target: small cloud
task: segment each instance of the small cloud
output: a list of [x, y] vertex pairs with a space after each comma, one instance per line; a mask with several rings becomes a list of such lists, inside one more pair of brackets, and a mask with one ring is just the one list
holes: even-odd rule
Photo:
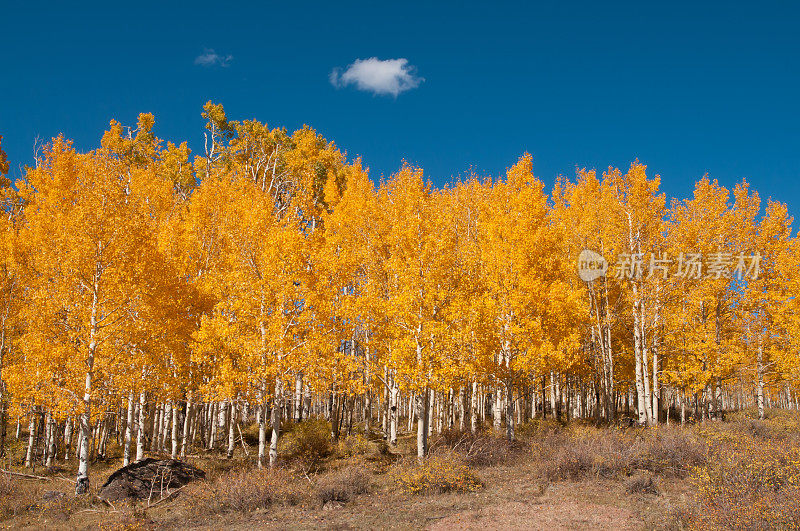
[[197, 56], [194, 61], [195, 65], [206, 67], [218, 66], [227, 68], [233, 59], [233, 55], [221, 55], [217, 53], [213, 49], [205, 48], [203, 54]]
[[329, 81], [334, 87], [339, 88], [354, 84], [358, 90], [371, 92], [377, 95], [392, 95], [396, 97], [401, 93], [418, 87], [424, 78], [417, 76], [415, 67], [408, 64], [408, 60], [403, 58], [383, 60], [374, 57], [366, 59], [358, 59], [343, 71], [339, 68], [334, 68], [329, 75]]

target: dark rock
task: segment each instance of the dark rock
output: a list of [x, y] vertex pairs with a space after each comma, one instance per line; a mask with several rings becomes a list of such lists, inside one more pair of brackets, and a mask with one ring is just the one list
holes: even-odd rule
[[162, 460], [148, 458], [139, 462], [133, 463], [114, 472], [100, 489], [99, 497], [110, 501], [128, 498], [143, 500], [149, 499], [158, 500], [190, 482], [196, 479], [201, 479], [205, 477], [204, 471], [180, 461], [168, 459]]

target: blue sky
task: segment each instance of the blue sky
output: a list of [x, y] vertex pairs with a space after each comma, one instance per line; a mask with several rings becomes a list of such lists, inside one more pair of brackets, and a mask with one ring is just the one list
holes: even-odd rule
[[[63, 131], [82, 151], [96, 147], [110, 118], [133, 124], [138, 112], [154, 112], [158, 136], [173, 141], [187, 140], [196, 151], [202, 147], [201, 106], [210, 99], [223, 103], [232, 119], [254, 118], [293, 130], [309, 123], [351, 156], [361, 155], [374, 178], [395, 171], [404, 159], [422, 166], [437, 185], [471, 170], [497, 176], [526, 150], [533, 154], [535, 173], [550, 185], [558, 174], [573, 175], [576, 167], [626, 166], [637, 157], [663, 178], [663, 188], [670, 196], [688, 197], [694, 182], [706, 172], [728, 186], [746, 177], [763, 196], [787, 202], [792, 213], [800, 212], [800, 90], [800, 7], [785, 3], [612, 3], [602, 2], [484, 3], [283, 2], [252, 5], [195, 2], [183, 5], [142, 2], [89, 4], [2, 3], [0, 22], [0, 45], [5, 52], [0, 68], [0, 132], [13, 169], [31, 162], [34, 137], [49, 138]], [[402, 58], [412, 86], [397, 95], [359, 90], [358, 76], [344, 77], [356, 60]]]

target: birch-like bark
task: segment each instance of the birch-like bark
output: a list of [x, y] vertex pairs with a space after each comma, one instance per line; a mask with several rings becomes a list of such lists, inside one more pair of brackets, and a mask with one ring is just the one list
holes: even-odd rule
[[219, 406], [219, 402], [212, 402], [210, 405], [210, 432], [209, 436], [207, 450], [214, 450], [215, 443], [217, 436], [217, 429], [218, 421], [217, 414]]
[[48, 467], [53, 463], [50, 457], [51, 437], [51, 433], [53, 429], [52, 422], [52, 413], [48, 409], [45, 415], [43, 427], [44, 429], [43, 446], [44, 444], [42, 459], [42, 464]]
[[365, 379], [366, 388], [364, 398], [364, 432], [368, 437], [371, 431], [372, 408], [371, 389], [370, 391], [371, 379], [369, 371], [369, 365], [370, 351], [367, 347], [365, 355], [366, 356]]
[[48, 446], [47, 459], [45, 465], [49, 468], [53, 466], [54, 461], [57, 449], [56, 444], [57, 436], [56, 438], [57, 424], [55, 417], [51, 414], [49, 419], [48, 438]]
[[138, 418], [137, 441], [136, 462], [141, 461], [144, 457], [146, 439], [146, 435], [145, 431], [146, 427], [146, 395], [144, 391], [141, 391], [139, 397]]
[[472, 390], [470, 400], [470, 427], [471, 433], [475, 434], [477, 432], [478, 420], [478, 385], [477, 381], [472, 381]]
[[24, 466], [27, 468], [30, 468], [33, 461], [34, 445], [35, 445], [37, 424], [36, 419], [35, 409], [33, 409], [30, 417], [29, 426], [29, 434], [25, 460]]
[[644, 393], [644, 401], [647, 425], [652, 426], [654, 423], [652, 407], [652, 403], [650, 371], [650, 350], [647, 339], [646, 328], [646, 315], [644, 302], [640, 304], [641, 316], [639, 322], [641, 329], [641, 335], [642, 373]]
[[110, 421], [107, 414], [106, 417], [101, 423], [101, 427], [99, 431], [98, 445], [97, 448], [98, 448], [97, 453], [99, 457], [104, 459], [106, 456], [106, 446], [110, 428], [109, 429]]
[[191, 437], [192, 422], [194, 409], [193, 398], [193, 393], [191, 390], [187, 392], [186, 407], [183, 430], [183, 435], [181, 441], [181, 449], [180, 454], [182, 459], [185, 459], [187, 454], [187, 447], [190, 441]]
[[93, 290], [93, 299], [91, 311], [88, 349], [86, 363], [86, 371], [83, 404], [84, 409], [82, 413], [80, 422], [81, 430], [80, 434], [81, 442], [81, 448], [75, 489], [76, 495], [87, 493], [89, 489], [88, 462], [89, 456], [89, 446], [91, 415], [91, 398], [94, 364], [97, 345], [98, 322], [97, 317], [98, 312], [99, 274], [99, 267], [95, 275]]
[[266, 393], [262, 391], [262, 400], [258, 407], [259, 407], [259, 413], [258, 417], [259, 430], [258, 463], [258, 468], [263, 468], [266, 457], [266, 442], [267, 424], [266, 419], [268, 406], [266, 400]]
[[493, 428], [495, 433], [498, 434], [500, 433], [502, 422], [502, 407], [501, 390], [499, 385], [497, 385], [494, 392], [493, 396], [492, 409], [492, 414]]
[[634, 318], [633, 332], [634, 336], [635, 377], [635, 381], [637, 396], [637, 405], [638, 421], [639, 425], [644, 425], [648, 423], [647, 404], [645, 395], [643, 369], [641, 328], [640, 317], [640, 302], [638, 290], [636, 282], [634, 280], [632, 289], [633, 295], [632, 311]]
[[515, 424], [514, 405], [511, 382], [509, 381], [507, 385], [506, 402], [506, 436], [509, 441], [513, 441], [515, 438]]
[[235, 450], [235, 439], [236, 409], [236, 404], [234, 400], [230, 400], [229, 403], [228, 428], [228, 439], [227, 458], [230, 459], [232, 458]]
[[131, 390], [128, 397], [127, 412], [126, 425], [124, 438], [123, 457], [123, 466], [127, 466], [130, 464], [130, 460], [132, 436], [133, 425], [134, 421], [135, 403], [135, 395], [133, 390]]
[[163, 409], [162, 414], [160, 427], [161, 431], [160, 445], [159, 450], [162, 452], [166, 452], [167, 446], [167, 440], [170, 434], [173, 407], [173, 403], [171, 400], [166, 402]]
[[463, 385], [459, 387], [458, 400], [458, 408], [459, 426], [459, 430], [463, 432], [466, 428], [466, 421], [465, 417], [466, 409], [465, 404], [466, 396], [466, 392]]
[[[651, 349], [652, 353], [652, 390], [651, 394], [652, 400], [652, 419], [654, 424], [660, 422], [659, 388], [659, 351], [657, 342], [659, 319], [660, 321], [660, 308], [657, 306], [653, 324], [652, 345]], [[660, 290], [657, 291], [657, 298]]]
[[269, 453], [269, 460], [270, 468], [274, 468], [277, 464], [278, 456], [278, 442], [280, 434], [281, 425], [282, 393], [282, 382], [279, 376], [275, 380], [275, 391], [273, 401], [271, 418], [272, 428], [272, 432]]
[[178, 438], [179, 430], [179, 409], [177, 406], [177, 402], [175, 402], [172, 407], [171, 440], [171, 459], [177, 459], [178, 455], [179, 442]]
[[64, 460], [65, 462], [69, 460], [72, 436], [72, 421], [71, 417], [65, 421], [64, 436], [64, 447], [65, 445]]
[[293, 402], [293, 418], [295, 422], [300, 422], [302, 419], [302, 387], [303, 377], [301, 373], [298, 373], [295, 377], [295, 384]]
[[415, 410], [417, 418], [418, 427], [417, 432], [417, 455], [419, 462], [423, 461], [427, 453], [429, 418], [429, 391], [426, 387], [422, 392], [417, 395], [415, 403]]
[[389, 414], [390, 418], [389, 427], [389, 439], [392, 446], [397, 446], [397, 435], [399, 391], [397, 385], [393, 380], [389, 397]]
[[152, 414], [152, 422], [149, 422], [152, 426], [150, 434], [149, 448], [151, 452], [157, 452], [160, 450], [159, 446], [161, 439], [161, 427], [163, 408], [160, 403], [155, 403]]
[[407, 430], [409, 433], [412, 429], [416, 411], [416, 407], [415, 404], [416, 398], [414, 393], [409, 393], [409, 400], [407, 410], [408, 408], [408, 421]]

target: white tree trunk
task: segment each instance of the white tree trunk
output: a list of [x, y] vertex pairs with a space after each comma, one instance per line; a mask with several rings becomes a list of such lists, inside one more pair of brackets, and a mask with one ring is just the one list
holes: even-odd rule
[[227, 458], [230, 459], [232, 458], [235, 450], [235, 435], [236, 413], [236, 404], [234, 400], [230, 400], [229, 403], [228, 428], [228, 437]]
[[494, 431], [499, 434], [501, 429], [502, 421], [502, 409], [501, 390], [498, 384], [494, 390], [492, 408], [493, 427]]
[[298, 373], [295, 377], [295, 384], [293, 402], [293, 418], [295, 422], [300, 422], [302, 419], [302, 386], [303, 378], [302, 374]]
[[146, 439], [146, 435], [145, 431], [146, 427], [146, 395], [144, 391], [141, 391], [139, 397], [139, 409], [138, 420], [137, 441], [136, 462], [141, 461], [144, 457]]
[[181, 442], [181, 458], [185, 459], [187, 452], [187, 447], [189, 444], [191, 437], [193, 413], [194, 413], [193, 395], [193, 391], [188, 391], [187, 394], [185, 418], [184, 419], [183, 434]]
[[478, 420], [478, 385], [477, 381], [472, 381], [472, 390], [470, 400], [470, 428], [472, 433], [474, 434], [477, 432]]
[[280, 436], [281, 422], [282, 396], [282, 382], [280, 377], [276, 377], [275, 386], [275, 390], [272, 408], [272, 416], [271, 420], [272, 424], [272, 432], [269, 453], [269, 460], [270, 468], [274, 468], [277, 464], [278, 456], [278, 441]]
[[266, 419], [267, 415], [267, 404], [264, 398], [259, 405], [259, 414], [258, 418], [259, 430], [258, 464], [258, 468], [263, 468], [266, 457], [266, 447], [267, 425]]
[[80, 419], [81, 430], [80, 434], [81, 446], [75, 491], [77, 496], [89, 492], [88, 460], [89, 456], [89, 446], [91, 415], [91, 396], [93, 376], [93, 368], [97, 345], [97, 337], [98, 328], [97, 315], [98, 295], [99, 289], [98, 282], [100, 273], [96, 273], [93, 294], [93, 300], [90, 321], [90, 333], [86, 364], [85, 387], [83, 401], [84, 409]]
[[27, 468], [30, 468], [33, 462], [33, 458], [34, 448], [36, 437], [36, 432], [37, 426], [35, 408], [32, 409], [29, 422], [29, 433], [28, 442], [24, 466]]
[[459, 430], [463, 432], [466, 428], [465, 409], [465, 401], [466, 399], [464, 386], [463, 385], [459, 387], [458, 402], [459, 426]]
[[428, 405], [429, 399], [429, 392], [426, 387], [422, 392], [417, 395], [415, 405], [418, 426], [417, 433], [417, 452], [418, 460], [423, 461], [427, 453], [428, 434], [429, 422], [429, 409]]
[[131, 446], [133, 429], [135, 406], [134, 399], [135, 401], [135, 395], [133, 390], [131, 390], [128, 397], [127, 412], [126, 426], [124, 438], [123, 459], [123, 466], [128, 466], [130, 462]]
[[389, 439], [392, 446], [397, 446], [397, 434], [399, 393], [399, 389], [394, 381], [392, 385], [389, 395], [389, 414], [390, 418], [389, 427]]
[[635, 280], [633, 283], [633, 306], [632, 311], [634, 318], [634, 324], [633, 328], [634, 338], [635, 376], [637, 403], [638, 423], [641, 425], [647, 425], [649, 416], [647, 413], [648, 409], [648, 405], [645, 392], [645, 387], [643, 369], [641, 328], [640, 317], [640, 301]]
[[172, 414], [172, 401], [166, 401], [162, 410], [160, 426], [160, 435], [159, 452], [165, 452], [167, 447], [167, 440], [169, 436]]
[[44, 446], [43, 451], [43, 465], [47, 467], [52, 466], [52, 459], [50, 455], [51, 445], [51, 435], [53, 430], [52, 421], [52, 413], [48, 410], [45, 416], [44, 425], [44, 429], [45, 431], [43, 439]]
[[71, 417], [65, 421], [64, 436], [64, 447], [65, 445], [64, 460], [65, 462], [69, 460], [69, 456], [70, 452], [72, 435], [72, 421]]
[[[177, 402], [174, 402], [172, 408], [172, 421], [171, 446], [172, 444], [171, 453], [171, 459], [177, 459], [178, 455], [179, 442], [178, 438], [179, 432], [179, 409], [177, 406]], [[188, 416], [188, 410], [187, 412], [187, 418]]]

